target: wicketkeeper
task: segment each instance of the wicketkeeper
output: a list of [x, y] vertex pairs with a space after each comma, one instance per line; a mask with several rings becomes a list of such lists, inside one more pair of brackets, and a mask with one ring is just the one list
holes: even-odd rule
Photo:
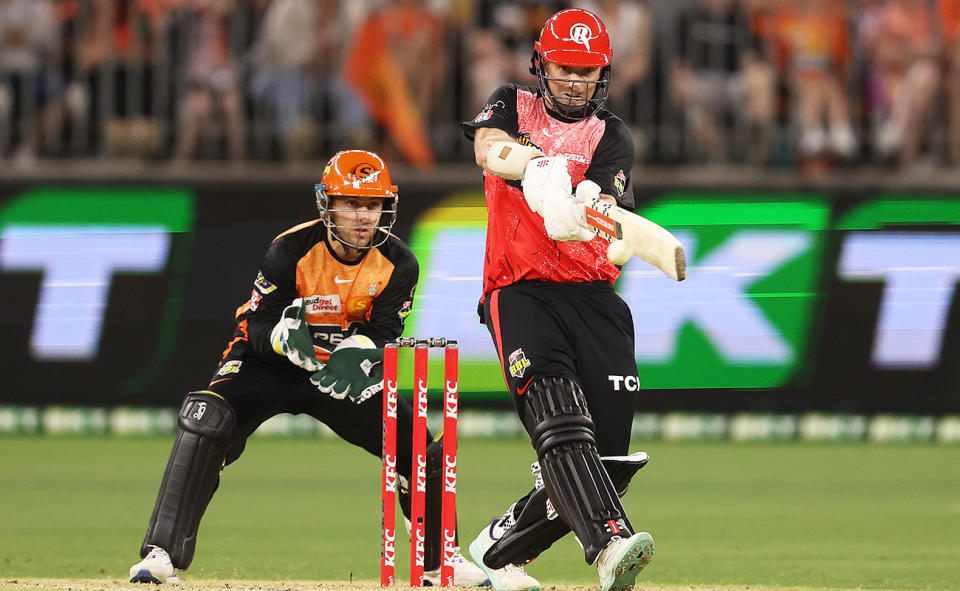
[[[266, 420], [280, 413], [307, 413], [328, 426], [343, 439], [379, 457], [382, 452], [382, 363], [384, 343], [402, 335], [405, 317], [411, 312], [419, 266], [410, 248], [390, 232], [397, 215], [398, 195], [383, 159], [370, 151], [352, 150], [337, 153], [326, 166], [315, 193], [320, 217], [289, 229], [273, 241], [260, 264], [248, 299], [236, 312], [237, 327], [206, 389], [187, 394], [179, 413], [179, 430], [140, 552], [142, 560], [130, 568], [130, 582], [178, 583], [178, 571], [188, 569], [193, 557], [200, 520], [218, 485], [220, 471], [240, 457], [248, 437]], [[425, 579], [435, 585], [440, 583], [442, 441], [428, 445], [425, 559]], [[409, 519], [409, 497], [404, 485], [410, 476], [412, 406], [401, 397], [398, 406], [398, 468], [402, 509]], [[485, 584], [487, 576], [457, 551], [453, 559], [458, 585]]]
[[633, 475], [648, 460], [643, 452], [628, 456], [635, 392], [639, 391], [631, 311], [612, 286], [621, 272], [607, 257], [608, 241], [591, 231], [583, 216], [585, 199], [597, 195], [632, 211], [630, 176], [635, 156], [630, 132], [622, 120], [604, 109], [611, 72], [612, 52], [606, 28], [597, 16], [583, 9], [568, 9], [549, 17], [534, 47], [531, 71], [539, 80], [536, 88], [507, 84], [497, 89], [474, 120], [461, 125], [474, 146], [476, 161], [483, 168], [488, 225], [480, 316], [491, 333], [515, 407], [537, 453], [537, 486], [484, 529], [470, 545], [470, 554], [499, 591], [536, 591], [540, 586], [522, 567], [572, 529], [583, 548], [586, 563], [597, 565], [603, 591], [632, 590], [637, 573], [651, 560], [655, 549], [651, 535], [634, 529], [619, 499]]

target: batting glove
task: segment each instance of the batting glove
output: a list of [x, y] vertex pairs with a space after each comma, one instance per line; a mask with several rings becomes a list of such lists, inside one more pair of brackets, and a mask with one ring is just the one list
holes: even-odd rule
[[545, 196], [543, 203], [543, 216], [545, 230], [551, 239], [559, 241], [589, 241], [595, 237], [595, 233], [587, 228], [583, 205], [576, 202], [568, 190], [564, 193], [556, 192]]
[[583, 180], [576, 186], [575, 197], [575, 201], [580, 204], [584, 204], [588, 198], [593, 199], [598, 198], [601, 193], [601, 188], [596, 182], [589, 180]]
[[321, 391], [336, 399], [350, 398], [353, 403], [360, 404], [383, 390], [383, 350], [376, 348], [372, 340], [362, 335], [355, 335], [341, 342], [331, 354], [328, 363], [310, 377], [310, 381]]
[[546, 198], [550, 195], [558, 193], [570, 194], [571, 188], [571, 179], [567, 165], [567, 159], [563, 157], [544, 157], [530, 160], [526, 167], [522, 183], [523, 194], [528, 205], [532, 211], [542, 215], [544, 211], [543, 204]]
[[277, 354], [284, 355], [294, 364], [308, 371], [316, 371], [324, 365], [315, 357], [313, 340], [306, 319], [302, 298], [296, 298], [290, 305], [285, 308], [279, 321], [272, 331], [271, 336], [272, 347]]

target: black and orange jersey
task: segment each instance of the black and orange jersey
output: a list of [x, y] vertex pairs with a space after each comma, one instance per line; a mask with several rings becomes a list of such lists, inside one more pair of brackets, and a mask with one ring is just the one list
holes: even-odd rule
[[419, 272], [417, 260], [408, 246], [392, 235], [381, 245], [370, 250], [359, 261], [347, 261], [336, 255], [328, 241], [327, 225], [318, 219], [291, 228], [275, 238], [262, 260], [248, 300], [236, 310], [237, 327], [221, 361], [221, 367], [250, 355], [271, 360], [282, 366], [294, 367], [286, 358], [275, 353], [269, 338], [284, 309], [297, 297], [303, 298], [317, 358], [325, 362], [334, 348], [345, 338], [357, 334], [368, 336], [380, 347], [402, 334], [405, 318], [410, 313]]

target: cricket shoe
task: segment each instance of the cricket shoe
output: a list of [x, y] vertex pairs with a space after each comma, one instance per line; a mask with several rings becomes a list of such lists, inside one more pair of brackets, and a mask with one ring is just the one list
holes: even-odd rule
[[654, 553], [654, 542], [652, 536], [646, 532], [639, 532], [626, 539], [617, 536], [612, 539], [600, 554], [597, 561], [598, 570], [601, 581], [601, 591], [632, 591], [636, 577], [643, 568], [652, 560]]
[[[509, 564], [499, 569], [489, 568], [482, 559], [486, 552], [508, 528], [503, 527], [506, 517], [498, 519], [493, 519], [488, 527], [483, 529], [469, 547], [469, 551], [476, 564], [487, 576], [491, 585], [498, 591], [540, 591], [541, 587], [539, 581], [527, 574], [522, 566]], [[512, 514], [512, 507], [508, 512]]]
[[161, 584], [166, 583], [175, 585], [179, 583], [178, 573], [174, 567], [167, 552], [158, 546], [151, 546], [151, 550], [145, 558], [130, 568], [130, 582], [141, 583]]
[[[488, 586], [491, 584], [486, 574], [476, 565], [463, 556], [459, 546], [457, 546], [451, 560], [454, 570], [453, 576], [455, 585], [460, 586]], [[433, 570], [424, 572], [424, 586], [442, 586], [441, 577], [441, 567]]]

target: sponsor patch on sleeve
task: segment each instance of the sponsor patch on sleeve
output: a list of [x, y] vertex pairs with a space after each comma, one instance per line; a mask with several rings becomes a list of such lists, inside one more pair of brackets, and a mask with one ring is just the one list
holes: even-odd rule
[[529, 132], [520, 132], [517, 138], [517, 141], [519, 144], [532, 147], [544, 152], [543, 148], [531, 139]]
[[412, 311], [412, 308], [415, 292], [417, 288], [417, 284], [414, 284], [411, 289], [409, 293], [408, 299], [404, 301], [401, 307], [398, 311], [398, 315], [402, 324]]
[[262, 272], [258, 272], [258, 274], [254, 282], [255, 287], [263, 294], [268, 294], [276, 290], [277, 286], [271, 283], [264, 278]]
[[489, 103], [485, 105], [481, 110], [479, 114], [475, 117], [474, 122], [477, 123], [485, 121], [491, 118], [495, 108], [505, 108], [505, 103], [502, 101], [498, 101], [495, 103]]
[[626, 177], [624, 172], [621, 168], [615, 177], [614, 182], [616, 188], [619, 194], [618, 196], [623, 196], [626, 186]]
[[256, 311], [262, 298], [262, 294], [261, 294], [255, 289], [251, 290], [250, 307], [251, 311]]
[[231, 360], [224, 363], [220, 368], [216, 374], [221, 376], [231, 374], [237, 374], [239, 371], [242, 364], [242, 360]]

